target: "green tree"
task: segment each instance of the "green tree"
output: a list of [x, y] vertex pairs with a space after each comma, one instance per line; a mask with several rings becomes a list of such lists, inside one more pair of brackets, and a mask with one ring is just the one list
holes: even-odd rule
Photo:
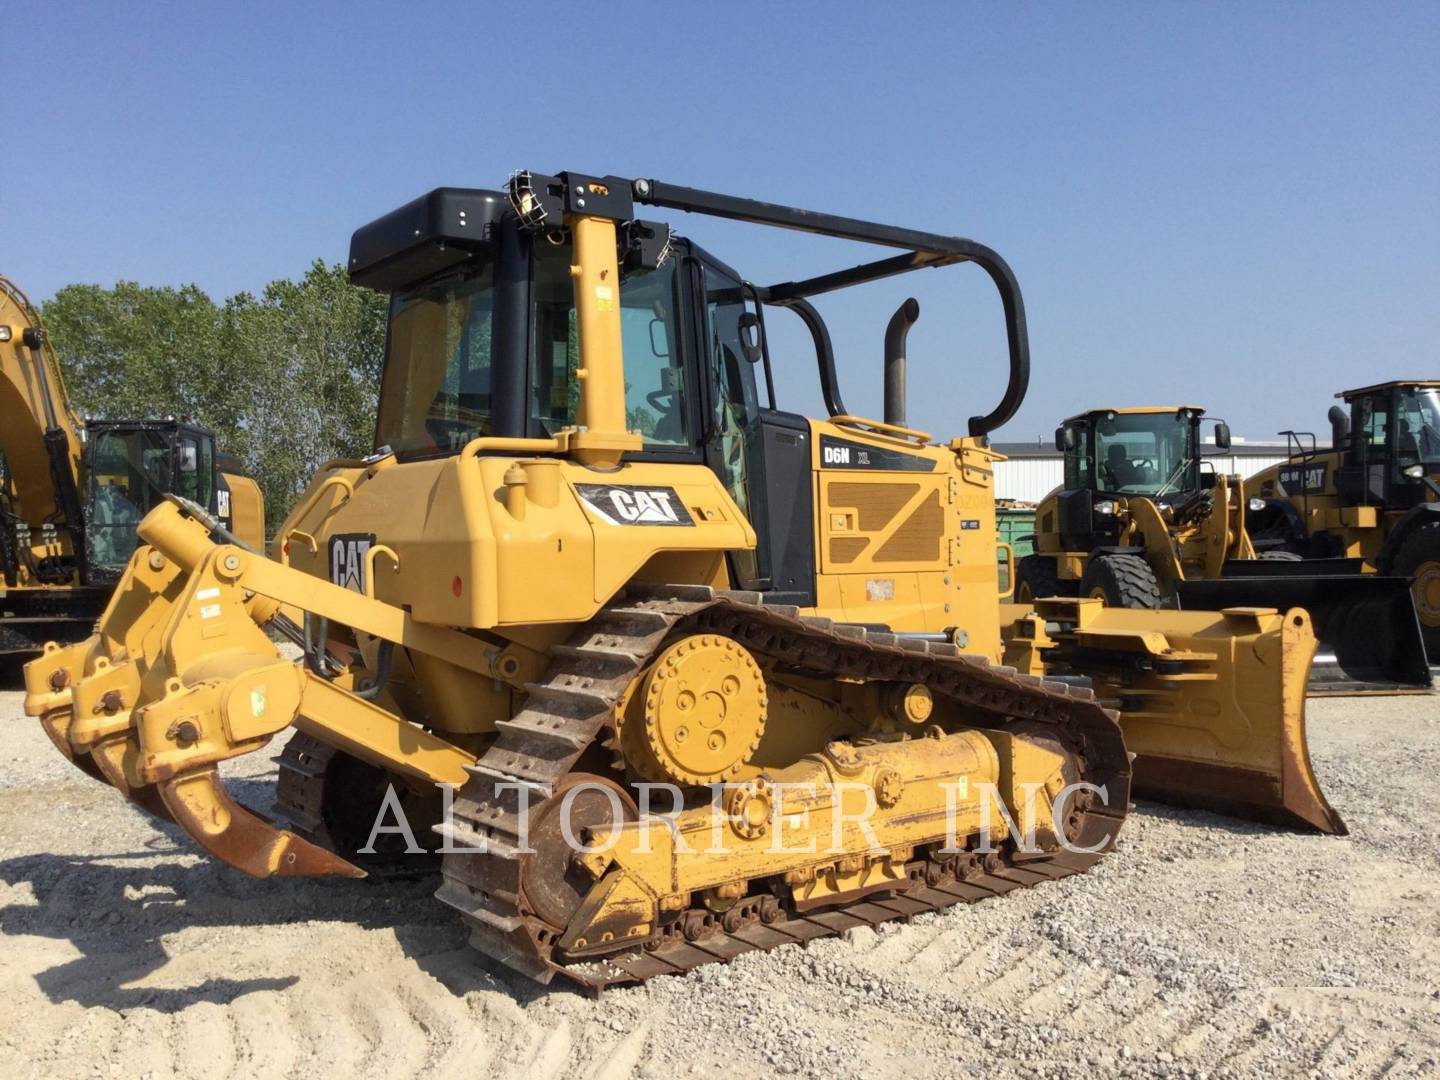
[[81, 414], [103, 418], [149, 419], [170, 415], [207, 419], [228, 396], [223, 377], [223, 311], [196, 285], [156, 288], [121, 280], [112, 290], [95, 285], [68, 285], [43, 307], [43, 317], [57, 347], [74, 405]]
[[241, 293], [226, 303], [225, 313], [246, 406], [247, 463], [264, 482], [268, 518], [277, 525], [317, 469], [329, 459], [363, 457], [373, 446], [375, 412], [384, 348], [387, 305], [382, 295], [350, 285], [343, 267], [316, 261], [300, 281], [279, 280], [269, 284], [259, 298]]
[[152, 287], [121, 281], [112, 290], [93, 285], [69, 285], [42, 307], [78, 411], [93, 417], [147, 419], [170, 416], [196, 421], [214, 431], [219, 448], [238, 457], [259, 481], [265, 494], [269, 528], [273, 529], [286, 514], [314, 471], [329, 458], [360, 456], [371, 449], [386, 322], [386, 298], [351, 285], [342, 266], [316, 261], [299, 281], [274, 280], [258, 296], [243, 292], [218, 305], [196, 286]]

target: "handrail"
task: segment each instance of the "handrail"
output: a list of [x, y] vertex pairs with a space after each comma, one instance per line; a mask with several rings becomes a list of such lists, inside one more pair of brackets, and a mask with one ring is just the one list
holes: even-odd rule
[[398, 574], [400, 570], [400, 560], [397, 553], [387, 545], [380, 543], [374, 543], [368, 548], [365, 558], [365, 564], [364, 595], [371, 599], [376, 599], [374, 583], [375, 579], [375, 562], [378, 555], [386, 555], [392, 563], [394, 573]]
[[[290, 520], [300, 521], [312, 510], [326, 490], [332, 487], [344, 488], [343, 501], [347, 502], [354, 496], [354, 483], [347, 476], [336, 474], [325, 478], [299, 507], [291, 513]], [[312, 555], [318, 551], [318, 543], [313, 535], [297, 528], [292, 528], [281, 537], [281, 561], [288, 565], [288, 545], [291, 537], [297, 537], [306, 542]]]
[[463, 459], [476, 456], [485, 451], [501, 451], [547, 453], [565, 453], [569, 449], [568, 433], [576, 429], [566, 428], [555, 436], [548, 438], [481, 436], [468, 441], [460, 452], [459, 457]]
[[851, 415], [842, 414], [830, 418], [831, 422], [839, 425], [866, 429], [878, 436], [887, 437], [897, 441], [926, 445], [933, 440], [933, 434], [916, 429]]

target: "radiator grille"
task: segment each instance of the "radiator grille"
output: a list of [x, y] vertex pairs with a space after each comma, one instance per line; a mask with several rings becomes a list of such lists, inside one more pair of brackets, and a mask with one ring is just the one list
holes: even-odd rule
[[873, 557], [875, 562], [939, 562], [944, 526], [944, 515], [938, 489], [918, 507]]
[[858, 529], [864, 532], [874, 532], [885, 528], [900, 510], [919, 490], [919, 484], [837, 482], [827, 486], [829, 503], [832, 507], [853, 508], [857, 511]]
[[836, 564], [847, 564], [852, 562], [862, 553], [869, 543], [869, 539], [858, 537], [835, 537], [830, 540], [830, 560]]

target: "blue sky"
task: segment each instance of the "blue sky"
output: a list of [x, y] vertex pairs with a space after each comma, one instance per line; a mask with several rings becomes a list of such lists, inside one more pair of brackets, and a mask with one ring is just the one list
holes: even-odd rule
[[[343, 260], [353, 228], [436, 185], [497, 186], [514, 167], [637, 175], [970, 237], [995, 247], [1014, 267], [1025, 293], [1034, 359], [1033, 387], [1019, 416], [997, 435], [1009, 441], [1047, 436], [1061, 416], [1091, 405], [1186, 401], [1206, 405], [1250, 438], [1291, 426], [1323, 430], [1331, 392], [1389, 377], [1440, 376], [1440, 4], [1116, 5], [442, 4], [82, 4], [13, 0], [6, 12], [5, 169], [0, 175], [1, 268], [38, 299], [71, 282], [197, 283], [217, 297], [301, 273], [314, 257]], [[997, 401], [1005, 379], [1000, 307], [983, 273], [963, 267], [912, 275], [825, 301], [849, 408], [878, 415], [883, 323], [907, 294], [921, 300], [922, 318], [911, 336], [911, 421], [940, 435]], [[862, 261], [877, 250], [682, 215], [676, 225], [756, 281], [775, 281]], [[782, 407], [818, 414], [821, 403], [807, 339], [782, 315], [771, 321]]]

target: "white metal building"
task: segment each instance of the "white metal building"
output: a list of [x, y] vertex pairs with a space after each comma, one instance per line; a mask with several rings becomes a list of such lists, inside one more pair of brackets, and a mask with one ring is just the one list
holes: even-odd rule
[[[996, 472], [996, 498], [1036, 503], [1063, 482], [1063, 457], [1052, 445], [1037, 443], [997, 443], [992, 446], [1009, 459], [998, 464]], [[1236, 438], [1227, 454], [1217, 455], [1212, 449], [1206, 456], [1215, 463], [1216, 471], [1230, 474], [1237, 473], [1247, 477], [1288, 459], [1283, 443], [1246, 442]]]

